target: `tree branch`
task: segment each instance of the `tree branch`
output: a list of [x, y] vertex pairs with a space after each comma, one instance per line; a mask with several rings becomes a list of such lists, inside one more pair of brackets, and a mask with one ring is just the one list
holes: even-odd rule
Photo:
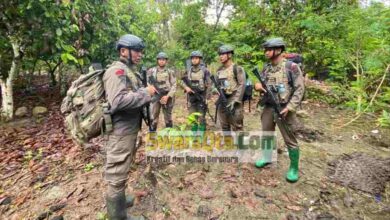
[[390, 64], [389, 64], [386, 69], [382, 77], [381, 81], [376, 90], [367, 107], [360, 113], [354, 118], [348, 122], [343, 125], [337, 128], [342, 128], [350, 124], [358, 119], [364, 112], [368, 110], [368, 109], [373, 103], [383, 83], [386, 78], [387, 73], [388, 73], [390, 68]]

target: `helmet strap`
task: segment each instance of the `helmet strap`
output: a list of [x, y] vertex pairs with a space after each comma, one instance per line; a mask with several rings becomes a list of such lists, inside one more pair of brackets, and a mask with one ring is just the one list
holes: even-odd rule
[[131, 49], [129, 48], [128, 47], [129, 51], [129, 54], [128, 61], [130, 65], [133, 65], [131, 53]]
[[272, 59], [272, 60], [277, 58], [278, 57], [283, 53], [281, 52], [277, 54], [276, 53], [276, 49], [277, 49], [279, 48], [274, 48], [272, 49], [273, 53], [270, 59]]

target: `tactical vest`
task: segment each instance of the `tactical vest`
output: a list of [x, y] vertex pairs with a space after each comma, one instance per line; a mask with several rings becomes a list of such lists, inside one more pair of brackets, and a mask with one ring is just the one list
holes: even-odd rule
[[171, 74], [170, 72], [166, 67], [163, 71], [159, 72], [157, 67], [156, 66], [153, 70], [153, 76], [156, 81], [158, 89], [162, 90], [163, 92], [168, 93], [171, 88], [170, 80], [171, 78]]
[[226, 95], [230, 95], [234, 93], [237, 89], [237, 79], [235, 74], [234, 73], [234, 65], [232, 65], [226, 69], [222, 69], [217, 72], [218, 79], [218, 83], [219, 83], [222, 89]]
[[291, 65], [291, 61], [284, 60], [284, 61], [274, 67], [271, 65], [267, 65], [264, 70], [263, 73], [265, 77], [267, 84], [277, 96], [281, 104], [286, 104], [289, 102], [294, 91], [293, 84], [292, 74], [290, 69]]
[[195, 71], [192, 67], [188, 74], [188, 77], [191, 83], [191, 86], [198, 89], [200, 91], [205, 91], [206, 88], [205, 83], [205, 71], [201, 68]]

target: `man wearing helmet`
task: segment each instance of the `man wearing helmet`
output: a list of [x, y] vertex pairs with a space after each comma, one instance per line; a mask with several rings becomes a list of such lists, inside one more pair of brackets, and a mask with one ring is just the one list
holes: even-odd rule
[[[286, 176], [287, 181], [292, 182], [298, 181], [299, 177], [299, 171], [298, 167], [299, 161], [299, 149], [297, 140], [293, 134], [293, 132], [289, 132], [285, 129], [293, 128], [296, 126], [297, 120], [295, 112], [301, 101], [304, 93], [304, 80], [303, 75], [298, 65], [290, 61], [287, 61], [282, 55], [286, 48], [284, 41], [280, 38], [274, 38], [267, 41], [263, 44], [266, 58], [271, 62], [265, 66], [262, 72], [262, 77], [264, 77], [267, 84], [270, 88], [274, 88], [274, 92], [282, 107], [281, 115], [282, 115], [287, 123], [286, 127], [283, 125], [281, 120], [275, 114], [274, 110], [271, 105], [265, 98], [262, 103], [263, 109], [261, 117], [262, 130], [268, 132], [274, 132], [277, 123], [289, 153], [290, 162], [290, 166]], [[256, 167], [262, 168], [271, 162], [271, 155], [263, 153], [261, 159], [255, 162]], [[275, 145], [274, 135], [269, 135], [263, 137], [262, 145]], [[256, 83], [254, 89], [263, 93], [266, 92], [260, 83]], [[273, 149], [277, 146], [262, 146], [262, 149]]]
[[134, 35], [126, 34], [119, 39], [117, 43], [116, 48], [119, 54], [119, 61], [114, 61], [107, 69], [103, 77], [104, 87], [107, 101], [110, 106], [110, 112], [113, 126], [113, 130], [108, 136], [108, 140], [105, 147], [106, 153], [106, 158], [104, 170], [104, 178], [107, 183], [106, 200], [108, 219], [128, 219], [126, 208], [127, 206], [125, 193], [126, 183], [128, 179], [128, 174], [136, 152], [136, 146], [137, 134], [141, 127], [142, 119], [142, 106], [150, 102], [152, 95], [157, 91], [152, 85], [143, 89], [136, 67], [140, 62], [143, 54], [144, 44], [140, 38]]
[[157, 62], [157, 66], [150, 69], [148, 73], [149, 82], [155, 86], [159, 93], [160, 100], [156, 100], [152, 105], [153, 119], [152, 126], [154, 131], [156, 130], [158, 125], [159, 115], [161, 107], [163, 107], [163, 111], [165, 123], [166, 127], [173, 127], [172, 116], [172, 111], [174, 104], [174, 97], [176, 90], [176, 78], [174, 72], [170, 69], [166, 67], [168, 61], [168, 57], [166, 53], [161, 52], [156, 56]]
[[[196, 92], [188, 86], [182, 81], [181, 84], [187, 94], [187, 99], [189, 103], [188, 107], [190, 114], [197, 112], [201, 113], [203, 115], [199, 119], [199, 124], [195, 124], [191, 127], [193, 131], [206, 131], [206, 121], [205, 117], [206, 111], [206, 105], [205, 101], [209, 98], [211, 85], [210, 73], [207, 69], [202, 63], [203, 56], [200, 51], [194, 51], [190, 53], [191, 62], [191, 66], [186, 72], [183, 78], [187, 78], [190, 83], [192, 88], [195, 88]], [[198, 93], [204, 100], [199, 100], [195, 94]]]
[[242, 101], [245, 90], [246, 75], [244, 69], [240, 66], [233, 63], [233, 58], [234, 50], [232, 46], [228, 45], [222, 45], [218, 50], [219, 58], [222, 65], [217, 72], [217, 78], [219, 85], [222, 89], [227, 99], [228, 103], [225, 109], [218, 105], [218, 116], [223, 131], [241, 131], [243, 128], [243, 108]]

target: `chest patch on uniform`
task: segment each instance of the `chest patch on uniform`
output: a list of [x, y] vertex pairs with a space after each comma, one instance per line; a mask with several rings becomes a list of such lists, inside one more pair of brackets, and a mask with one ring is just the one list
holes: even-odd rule
[[118, 69], [115, 73], [117, 76], [121, 76], [124, 75], [125, 71], [122, 69]]

